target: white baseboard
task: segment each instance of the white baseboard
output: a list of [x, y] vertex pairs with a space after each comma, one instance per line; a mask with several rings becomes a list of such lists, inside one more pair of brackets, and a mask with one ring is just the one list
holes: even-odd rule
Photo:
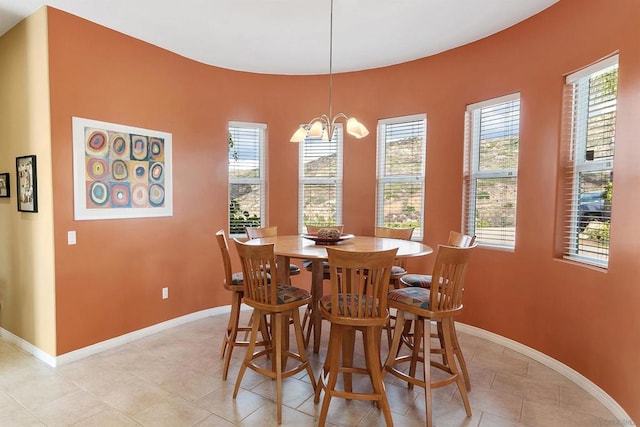
[[[228, 313], [231, 307], [227, 305], [204, 310], [175, 318], [164, 322], [82, 348], [56, 357], [52, 356], [12, 333], [0, 327], [0, 337], [26, 351], [50, 366], [54, 367], [69, 363], [167, 329], [210, 316]], [[538, 351], [520, 343], [493, 333], [464, 323], [456, 322], [456, 327], [458, 331], [496, 343], [526, 356], [554, 370], [575, 383], [604, 405], [617, 419], [623, 426], [635, 426], [635, 424], [623, 408], [602, 389], [582, 375], [568, 366]], [[241, 310], [246, 310], [251, 308], [243, 304]]]
[[576, 384], [605, 406], [617, 419], [622, 426], [636, 426], [631, 418], [621, 406], [602, 389], [581, 374], [568, 366], [556, 360], [541, 352], [513, 340], [499, 335], [464, 323], [456, 322], [456, 329], [460, 332], [479, 337], [503, 346], [526, 356], [550, 368], [564, 376]]

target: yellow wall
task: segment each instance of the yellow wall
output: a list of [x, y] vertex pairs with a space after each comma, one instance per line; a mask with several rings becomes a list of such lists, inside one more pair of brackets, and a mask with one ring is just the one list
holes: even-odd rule
[[[50, 116], [48, 66], [47, 9], [42, 7], [39, 11], [17, 25], [0, 39], [0, 150], [0, 172], [10, 172], [11, 197], [0, 199], [0, 327], [29, 342], [50, 355], [56, 355], [55, 292], [53, 238], [53, 201], [52, 194]], [[17, 200], [15, 158], [23, 155], [37, 155], [38, 213], [17, 212]]]

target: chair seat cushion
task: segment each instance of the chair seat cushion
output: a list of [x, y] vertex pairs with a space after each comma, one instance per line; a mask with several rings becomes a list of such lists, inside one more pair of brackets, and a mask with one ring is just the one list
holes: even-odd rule
[[232, 273], [232, 285], [242, 285], [243, 283], [243, 273], [241, 272], [234, 272], [236, 273]]
[[306, 299], [311, 297], [310, 293], [304, 289], [295, 287], [288, 285], [279, 284], [277, 287], [277, 304], [285, 304]]
[[397, 265], [393, 265], [391, 271], [391, 276], [402, 276], [406, 274], [408, 272], [402, 267]]
[[[351, 317], [357, 317], [356, 313], [352, 314], [350, 308], [351, 308], [350, 304], [352, 303], [351, 296], [353, 295], [347, 295], [347, 310], [345, 311], [344, 303], [344, 299], [341, 293], [338, 297], [339, 303], [339, 308], [338, 313], [334, 313], [332, 305], [332, 299], [331, 295], [327, 295], [322, 297], [319, 302], [324, 309], [334, 315], [340, 316]], [[367, 297], [366, 303], [368, 308], [370, 309], [373, 302], [373, 298]], [[357, 297], [356, 299], [353, 304], [358, 304]]]
[[[303, 268], [304, 266], [306, 270], [311, 271], [312, 271], [312, 261], [310, 260], [305, 260], [302, 262]], [[329, 271], [329, 265], [328, 261], [323, 261], [323, 271], [326, 273], [330, 272]]]
[[427, 289], [419, 287], [405, 287], [407, 288], [396, 289], [389, 292], [388, 297], [389, 301], [394, 301], [403, 304], [415, 307], [416, 308], [429, 310], [430, 306], [430, 291]]
[[293, 275], [300, 274], [301, 270], [300, 267], [294, 264], [290, 264], [290, 275]]
[[412, 274], [407, 274], [400, 279], [401, 283], [405, 286], [410, 287], [415, 287], [430, 288], [432, 279], [432, 275]]

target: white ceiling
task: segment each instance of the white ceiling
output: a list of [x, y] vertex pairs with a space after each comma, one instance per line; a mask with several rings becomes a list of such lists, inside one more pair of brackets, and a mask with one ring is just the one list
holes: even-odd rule
[[[278, 74], [323, 74], [329, 72], [330, 0], [0, 0], [0, 35], [43, 5], [49, 5], [203, 63], [236, 70]], [[333, 72], [370, 69], [404, 62], [432, 55], [485, 37], [515, 24], [554, 4], [560, 0], [335, 0], [333, 22]]]

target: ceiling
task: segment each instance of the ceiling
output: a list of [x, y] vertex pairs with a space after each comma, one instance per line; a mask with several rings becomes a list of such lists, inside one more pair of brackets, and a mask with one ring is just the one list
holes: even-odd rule
[[[203, 63], [235, 70], [274, 74], [323, 74], [329, 72], [329, 55], [331, 0], [0, 0], [0, 35], [45, 4], [51, 6]], [[333, 72], [363, 70], [396, 64], [432, 55], [485, 37], [522, 21], [560, 0], [335, 0], [333, 15]]]

